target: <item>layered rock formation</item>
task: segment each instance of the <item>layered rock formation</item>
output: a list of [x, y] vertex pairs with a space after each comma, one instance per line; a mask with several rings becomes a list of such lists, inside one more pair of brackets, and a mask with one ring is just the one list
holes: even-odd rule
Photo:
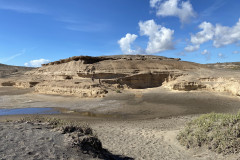
[[0, 84], [3, 86], [14, 86], [22, 88], [27, 88], [34, 87], [36, 92], [48, 94], [75, 95], [81, 97], [102, 97], [110, 91], [122, 92], [119, 90], [128, 89], [142, 89], [163, 86], [175, 90], [191, 91], [192, 90], [205, 90], [223, 92], [228, 92], [234, 95], [240, 95], [240, 77], [236, 76], [239, 72], [234, 73], [235, 76], [231, 76], [233, 72], [227, 71], [223, 71], [212, 69], [205, 65], [189, 62], [180, 61], [180, 59], [168, 58], [159, 56], [141, 55], [120, 55], [118, 56], [104, 56], [100, 57], [80, 56], [70, 57], [70, 58], [44, 64], [41, 68], [37, 68], [27, 72], [16, 79], [10, 78], [1, 79]]
[[190, 70], [204, 67], [199, 64], [188, 62], [183, 62], [179, 59], [169, 58], [158, 56], [128, 55], [122, 55], [120, 56], [109, 56], [95, 57], [83, 56], [73, 57], [45, 64], [41, 67], [28, 72], [16, 81], [6, 80], [1, 83], [4, 87], [8, 85], [25, 88], [34, 87], [36, 92], [51, 94], [57, 94], [76, 95], [82, 97], [97, 97], [102, 96], [110, 90], [118, 90], [130, 88], [135, 89], [141, 89], [161, 86], [165, 80], [173, 79], [181, 75], [183, 70]]
[[240, 69], [239, 71], [233, 70], [229, 70], [229, 67], [227, 70], [223, 70], [220, 68], [216, 68], [218, 69], [201, 69], [193, 72], [191, 71], [187, 74], [174, 80], [167, 83], [164, 83], [163, 86], [174, 90], [186, 91], [197, 90], [202, 90], [216, 92], [223, 92], [228, 93], [235, 96], [240, 96]]

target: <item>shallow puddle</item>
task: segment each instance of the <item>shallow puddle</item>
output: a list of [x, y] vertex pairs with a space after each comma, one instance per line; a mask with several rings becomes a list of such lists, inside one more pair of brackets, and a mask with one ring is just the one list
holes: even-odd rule
[[7, 115], [16, 115], [31, 114], [59, 114], [60, 112], [56, 110], [55, 110], [52, 108], [17, 108], [15, 109], [0, 109], [0, 116]]

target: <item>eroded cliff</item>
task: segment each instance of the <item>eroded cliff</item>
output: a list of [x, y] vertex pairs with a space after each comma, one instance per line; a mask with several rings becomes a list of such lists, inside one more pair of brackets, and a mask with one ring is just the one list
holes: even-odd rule
[[162, 57], [161, 56], [139, 55], [120, 55], [118, 56], [104, 56], [100, 57], [80, 56], [76, 56], [42, 65], [42, 67], [31, 70], [16, 79], [6, 78], [0, 80], [0, 84], [3, 86], [13, 86], [23, 88], [27, 88], [34, 87], [36, 92], [48, 94], [75, 95], [81, 97], [102, 97], [110, 91], [120, 92], [125, 89], [142, 89], [163, 86], [170, 89], [186, 91], [197, 90], [205, 90], [221, 92], [228, 92], [234, 95], [240, 95], [240, 78], [237, 76], [230, 76], [234, 72], [226, 71], [221, 71], [214, 69], [212, 69], [205, 65], [189, 62], [184, 62], [179, 59]]

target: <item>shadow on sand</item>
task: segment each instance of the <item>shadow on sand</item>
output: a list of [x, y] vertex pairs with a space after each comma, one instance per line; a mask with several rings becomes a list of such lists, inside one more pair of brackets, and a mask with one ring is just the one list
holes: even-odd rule
[[96, 137], [88, 137], [80, 141], [77, 145], [79, 148], [83, 153], [92, 155], [94, 158], [98, 158], [106, 160], [133, 160], [133, 158], [124, 156], [122, 155], [115, 155], [110, 152], [106, 149], [102, 148], [102, 144], [100, 140]]

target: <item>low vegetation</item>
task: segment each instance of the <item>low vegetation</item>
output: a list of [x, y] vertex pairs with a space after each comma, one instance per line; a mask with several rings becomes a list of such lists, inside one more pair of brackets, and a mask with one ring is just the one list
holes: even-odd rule
[[189, 148], [202, 147], [206, 147], [211, 150], [220, 153], [226, 154], [235, 153], [239, 153], [240, 151], [240, 111], [239, 113], [232, 115], [234, 114], [226, 114], [212, 113], [203, 115], [192, 121], [188, 123], [184, 130], [183, 130], [178, 134], [177, 138], [181, 144]]
[[116, 93], [121, 93], [121, 91], [120, 90], [116, 90]]

